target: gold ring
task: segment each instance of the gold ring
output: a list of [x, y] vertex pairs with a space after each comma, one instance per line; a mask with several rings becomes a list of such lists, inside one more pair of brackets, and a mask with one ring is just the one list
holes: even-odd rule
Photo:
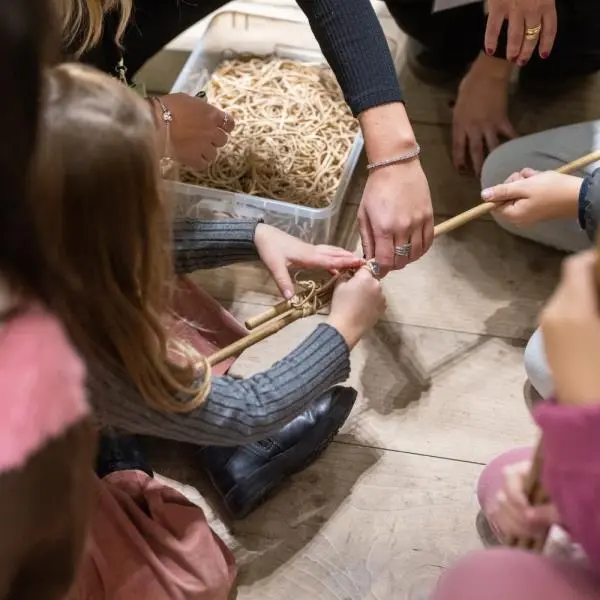
[[540, 31], [541, 33], [542, 25], [540, 24], [534, 27], [529, 27], [525, 29], [525, 39], [529, 41], [537, 40], [539, 37]]

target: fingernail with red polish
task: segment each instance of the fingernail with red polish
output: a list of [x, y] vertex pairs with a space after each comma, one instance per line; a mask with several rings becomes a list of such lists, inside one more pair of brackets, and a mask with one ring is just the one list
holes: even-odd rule
[[549, 57], [549, 53], [548, 52], [544, 52], [541, 54], [541, 58], [543, 59], [547, 59]]
[[494, 51], [493, 50], [492, 48], [486, 48], [486, 52], [488, 55], [492, 55]]

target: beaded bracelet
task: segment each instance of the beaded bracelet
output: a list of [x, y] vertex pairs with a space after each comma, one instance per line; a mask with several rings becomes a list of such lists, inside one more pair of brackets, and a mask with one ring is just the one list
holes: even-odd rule
[[407, 161], [418, 156], [420, 153], [420, 147], [417, 143], [415, 147], [411, 150], [393, 157], [372, 163], [367, 165], [367, 170], [370, 171], [380, 168]]

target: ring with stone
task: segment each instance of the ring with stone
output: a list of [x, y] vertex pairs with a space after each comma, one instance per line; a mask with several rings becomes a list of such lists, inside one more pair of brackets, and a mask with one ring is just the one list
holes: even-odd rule
[[367, 270], [369, 270], [373, 277], [378, 278], [380, 273], [380, 269], [379, 264], [375, 259], [369, 259], [364, 266]]

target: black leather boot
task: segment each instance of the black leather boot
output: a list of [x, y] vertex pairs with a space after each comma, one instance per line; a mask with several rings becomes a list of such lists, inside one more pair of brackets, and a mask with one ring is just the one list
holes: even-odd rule
[[110, 427], [101, 431], [99, 438], [95, 469], [97, 476], [102, 478], [114, 472], [126, 470], [136, 470], [143, 471], [153, 478], [153, 471], [144, 458], [137, 439], [135, 436], [118, 432]]
[[356, 399], [357, 393], [353, 388], [336, 386], [322, 396], [304, 413], [286, 425], [274, 436], [262, 441], [239, 447], [205, 447], [202, 452], [203, 464], [228, 511], [236, 518], [243, 518], [262, 504], [269, 494], [288, 477], [312, 464], [327, 447], [347, 419]]

